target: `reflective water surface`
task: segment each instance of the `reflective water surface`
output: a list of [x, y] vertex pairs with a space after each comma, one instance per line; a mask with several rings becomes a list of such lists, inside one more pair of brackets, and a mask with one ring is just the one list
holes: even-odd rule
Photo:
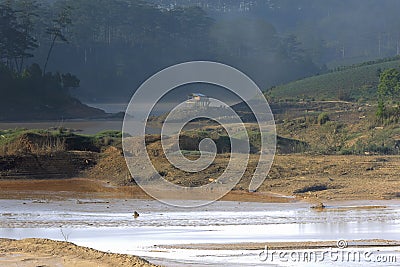
[[[0, 200], [0, 237], [13, 238], [39, 237], [70, 241], [77, 244], [105, 251], [133, 254], [143, 256], [153, 262], [169, 266], [192, 264], [198, 266], [244, 265], [263, 266], [270, 264], [281, 266], [291, 265], [291, 262], [261, 262], [259, 255], [262, 251], [250, 250], [176, 249], [159, 248], [161, 245], [184, 244], [235, 243], [254, 242], [267, 244], [274, 241], [307, 241], [377, 239], [400, 240], [400, 201], [374, 201], [331, 203], [326, 210], [319, 211], [311, 209], [309, 203], [253, 203], [220, 201], [208, 206], [192, 209], [181, 209], [168, 206], [152, 200], [132, 200], [110, 199], [94, 200], [82, 202], [75, 199], [64, 200], [41, 201], [35, 200]], [[399, 248], [380, 248], [382, 253], [396, 253], [400, 262]], [[348, 263], [342, 266], [364, 266], [366, 263]], [[135, 210], [141, 215], [136, 219], [132, 216]], [[391, 264], [381, 264], [378, 266], [396, 266]]]

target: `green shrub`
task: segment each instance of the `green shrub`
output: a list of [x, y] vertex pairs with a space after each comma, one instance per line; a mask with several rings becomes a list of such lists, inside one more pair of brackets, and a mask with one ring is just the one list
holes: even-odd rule
[[323, 112], [320, 114], [319, 115], [317, 120], [319, 125], [322, 125], [329, 121], [330, 121], [330, 119], [328, 114], [329, 113]]

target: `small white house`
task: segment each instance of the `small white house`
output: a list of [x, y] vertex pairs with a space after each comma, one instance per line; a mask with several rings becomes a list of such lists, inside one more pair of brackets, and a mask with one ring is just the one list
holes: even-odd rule
[[209, 97], [203, 94], [199, 93], [193, 93], [189, 95], [188, 94], [188, 98], [186, 102], [189, 107], [205, 107], [205, 108], [209, 107], [210, 103]]

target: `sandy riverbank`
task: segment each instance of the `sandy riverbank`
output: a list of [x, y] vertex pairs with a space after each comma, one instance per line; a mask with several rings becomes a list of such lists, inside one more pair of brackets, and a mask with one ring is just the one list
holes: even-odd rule
[[[0, 239], [0, 266], [17, 266], [21, 267], [40, 266], [84, 267], [142, 266], [143, 267], [158, 266], [138, 257], [129, 255], [103, 252], [85, 247], [78, 246], [68, 242], [62, 241], [55, 241], [47, 239], [30, 238], [20, 240], [4, 239]], [[337, 247], [337, 241], [321, 241], [319, 242], [283, 242], [257, 243], [219, 244], [190, 244], [171, 246], [161, 246], [156, 249], [191, 249], [224, 250], [264, 250], [267, 245], [268, 249], [277, 250], [290, 250], [313, 249], [333, 248]], [[400, 241], [373, 239], [375, 240], [353, 240], [347, 241], [348, 248], [355, 248], [400, 247]]]
[[37, 239], [32, 238], [28, 239], [17, 240], [5, 239], [0, 239], [0, 266], [17, 266], [21, 267], [42, 266], [84, 267], [103, 267], [126, 266], [137, 266], [146, 267], [157, 266], [150, 263], [145, 260], [135, 256], [103, 252], [88, 248], [78, 246], [68, 242], [55, 241], [47, 239]]

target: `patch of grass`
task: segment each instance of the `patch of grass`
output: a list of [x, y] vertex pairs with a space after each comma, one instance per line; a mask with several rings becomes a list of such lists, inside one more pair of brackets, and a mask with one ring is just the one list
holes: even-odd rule
[[35, 153], [61, 151], [68, 151], [72, 150], [83, 151], [90, 151], [99, 152], [109, 146], [121, 146], [122, 138], [122, 133], [118, 131], [105, 131], [92, 135], [78, 134], [72, 133], [66, 129], [49, 130], [35, 129], [15, 129], [11, 130], [0, 130], [0, 154], [6, 155], [8, 154]]
[[105, 130], [107, 131], [102, 131], [94, 135], [93, 136], [93, 137], [98, 138], [110, 137], [111, 138], [122, 138], [122, 133], [121, 131], [113, 130]]
[[400, 135], [400, 128], [395, 125], [391, 126], [387, 126], [381, 129], [377, 128], [373, 128], [366, 132], [360, 137], [357, 140], [352, 146], [343, 149], [342, 154], [363, 154], [367, 153], [388, 155], [389, 154], [398, 154], [399, 150], [395, 149], [395, 141]]
[[52, 133], [45, 130], [38, 129], [34, 129], [30, 130], [23, 128], [18, 128], [16, 129], [0, 130], [0, 146], [2, 146], [15, 140], [19, 137], [24, 134], [30, 134], [28, 133], [35, 134], [41, 134]]

